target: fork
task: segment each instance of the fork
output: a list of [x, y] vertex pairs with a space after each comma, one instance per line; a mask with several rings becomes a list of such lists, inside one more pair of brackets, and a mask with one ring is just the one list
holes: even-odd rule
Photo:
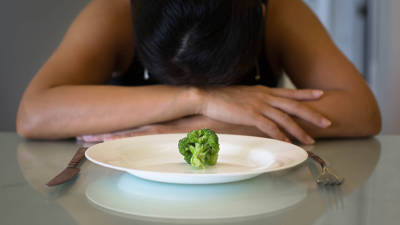
[[306, 151], [310, 157], [321, 165], [323, 171], [322, 172], [317, 178], [317, 183], [320, 185], [335, 185], [339, 186], [342, 185], [345, 179], [343, 178], [340, 182], [340, 179], [335, 175], [330, 172], [329, 171], [327, 165], [324, 160], [323, 161], [320, 157], [309, 151]]

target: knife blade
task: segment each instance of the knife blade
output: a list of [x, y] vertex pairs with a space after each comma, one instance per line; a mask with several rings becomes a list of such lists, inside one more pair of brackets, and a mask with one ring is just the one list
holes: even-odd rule
[[57, 185], [62, 184], [68, 181], [78, 174], [80, 170], [80, 169], [75, 166], [78, 166], [79, 164], [85, 156], [85, 151], [89, 148], [79, 148], [78, 150], [72, 159], [69, 163], [66, 169], [65, 169], [50, 181], [46, 184], [46, 187], [56, 186]]

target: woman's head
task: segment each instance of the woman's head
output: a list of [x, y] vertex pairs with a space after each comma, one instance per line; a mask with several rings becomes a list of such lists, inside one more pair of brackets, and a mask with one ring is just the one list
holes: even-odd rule
[[132, 5], [134, 30], [135, 34], [135, 46], [139, 59], [148, 70], [151, 75], [166, 83], [175, 84], [210, 85], [226, 85], [238, 80], [242, 75], [255, 66], [256, 61], [263, 42], [264, 22], [261, 0], [133, 0]]

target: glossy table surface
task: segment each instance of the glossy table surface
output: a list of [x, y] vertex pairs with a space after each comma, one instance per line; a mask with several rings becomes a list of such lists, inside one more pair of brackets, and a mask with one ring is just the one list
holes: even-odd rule
[[[20, 224], [41, 225], [56, 224], [60, 225], [89, 224], [244, 224], [294, 224], [298, 225], [315, 224], [355, 224], [370, 225], [399, 224], [400, 218], [400, 135], [386, 136], [385, 135], [362, 139], [331, 139], [319, 140], [312, 146], [299, 146], [318, 155], [326, 161], [330, 170], [346, 180], [342, 187], [318, 186], [315, 180], [321, 171], [320, 166], [310, 159], [295, 167], [244, 181], [217, 185], [173, 185], [142, 180], [120, 171], [102, 167], [87, 160], [82, 163], [80, 174], [67, 183], [54, 187], [45, 187], [46, 183], [63, 170], [77, 150], [86, 144], [74, 140], [52, 141], [33, 141], [24, 139], [11, 132], [0, 132], [0, 224]], [[116, 183], [126, 178], [137, 190], [136, 197], [131, 193], [118, 190]], [[110, 199], [114, 201], [110, 207], [96, 203], [91, 198], [97, 195], [99, 201]], [[116, 211], [117, 207], [126, 207], [129, 212], [123, 213]]]

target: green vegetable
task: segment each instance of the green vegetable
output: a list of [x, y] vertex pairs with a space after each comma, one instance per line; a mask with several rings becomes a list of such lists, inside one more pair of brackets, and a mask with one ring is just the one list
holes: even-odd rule
[[215, 133], [215, 132], [209, 129], [201, 129], [188, 133], [186, 137], [180, 140], [178, 144], [179, 152], [184, 156], [184, 160], [188, 163], [198, 168], [205, 169], [205, 165], [214, 165], [217, 163], [219, 148], [218, 136]]

